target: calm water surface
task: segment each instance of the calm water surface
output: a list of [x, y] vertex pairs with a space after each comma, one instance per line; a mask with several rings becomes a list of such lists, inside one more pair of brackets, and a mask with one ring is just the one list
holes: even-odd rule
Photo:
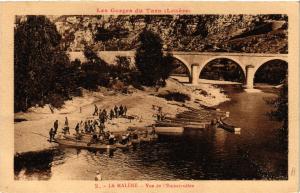
[[118, 150], [111, 152], [92, 152], [85, 150], [78, 150], [70, 148], [62, 149], [58, 149], [37, 154], [25, 156], [15, 159], [15, 178], [22, 180], [34, 179], [49, 180], [94, 180], [96, 170], [101, 171], [104, 180], [176, 180], [180, 179], [195, 180], [203, 179], [207, 180], [212, 179], [226, 180], [243, 179], [276, 179], [283, 180], [287, 179], [287, 153], [284, 152], [276, 131], [282, 124], [270, 120], [265, 114], [272, 109], [265, 103], [265, 98], [273, 98], [276, 96], [273, 92], [266, 91], [259, 93], [247, 93], [239, 89], [231, 86], [224, 89], [232, 100], [218, 106], [223, 110], [230, 111], [230, 117], [227, 122], [243, 129], [240, 134], [231, 133], [219, 128], [213, 129], [186, 129], [182, 135], [160, 135], [158, 142], [141, 144], [126, 151]]

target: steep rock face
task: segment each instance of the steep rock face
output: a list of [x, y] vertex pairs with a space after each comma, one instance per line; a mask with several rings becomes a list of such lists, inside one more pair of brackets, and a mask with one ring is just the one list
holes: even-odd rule
[[[196, 51], [211, 51], [234, 52], [263, 53], [288, 53], [287, 38], [287, 15], [154, 15], [119, 15], [103, 16], [99, 15], [97, 16], [48, 16], [56, 25], [58, 30], [62, 36], [62, 48], [71, 51], [82, 51], [85, 45], [91, 46], [95, 51], [106, 50], [128, 50], [135, 49], [138, 43], [137, 41], [138, 35], [144, 28], [149, 29], [159, 34], [163, 40], [165, 50]], [[99, 29], [105, 30], [109, 34], [115, 34], [111, 37], [104, 41], [97, 41], [95, 38]]]

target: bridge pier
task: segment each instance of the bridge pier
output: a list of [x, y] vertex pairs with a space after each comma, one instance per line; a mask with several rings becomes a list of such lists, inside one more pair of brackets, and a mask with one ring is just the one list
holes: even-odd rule
[[252, 65], [247, 65], [246, 68], [246, 85], [245, 85], [247, 89], [253, 89], [254, 85], [254, 66]]
[[199, 73], [200, 65], [196, 63], [194, 64], [192, 64], [191, 67], [191, 76], [190, 80], [191, 78], [191, 83], [194, 85], [198, 85], [199, 77]]

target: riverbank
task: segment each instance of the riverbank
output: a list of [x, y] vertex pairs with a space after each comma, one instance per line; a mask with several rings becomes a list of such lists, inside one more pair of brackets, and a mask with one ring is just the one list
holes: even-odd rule
[[[20, 112], [15, 114], [15, 119], [24, 120], [20, 122], [15, 122], [15, 138], [14, 142], [15, 148], [15, 154], [20, 153], [40, 151], [53, 148], [58, 145], [47, 141], [49, 131], [55, 120], [59, 120], [59, 132], [63, 125], [65, 117], [68, 117], [71, 134], [74, 132], [75, 125], [79, 122], [90, 118], [94, 110], [95, 103], [99, 108], [109, 110], [116, 105], [126, 105], [128, 109], [127, 114], [135, 118], [131, 120], [123, 118], [115, 119], [107, 122], [106, 126], [109, 131], [124, 131], [130, 126], [141, 127], [153, 124], [155, 121], [155, 115], [157, 111], [153, 109], [153, 105], [162, 107], [162, 111], [169, 117], [175, 117], [176, 114], [188, 110], [189, 107], [193, 108], [200, 109], [199, 105], [214, 106], [225, 101], [230, 100], [222, 93], [220, 89], [208, 84], [196, 86], [190, 86], [184, 85], [173, 79], [168, 79], [166, 87], [160, 88], [157, 92], [155, 89], [147, 88], [143, 91], [132, 88], [130, 90], [130, 94], [123, 94], [107, 88], [99, 88], [99, 92], [94, 92], [83, 90], [83, 95], [80, 97], [74, 97], [72, 100], [66, 101], [64, 106], [60, 110], [56, 109], [51, 113], [49, 106], [30, 108], [26, 113]], [[191, 99], [184, 102], [168, 101], [164, 98], [158, 97], [159, 94], [174, 92], [179, 92], [188, 95]]]

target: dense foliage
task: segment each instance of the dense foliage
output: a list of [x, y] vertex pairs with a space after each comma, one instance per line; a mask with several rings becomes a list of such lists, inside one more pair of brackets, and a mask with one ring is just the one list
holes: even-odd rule
[[163, 47], [162, 40], [159, 35], [148, 30], [144, 30], [139, 36], [139, 40], [140, 44], [136, 51], [135, 59], [135, 63], [137, 68], [140, 72], [140, 79], [143, 84], [149, 86], [159, 85], [164, 84], [165, 80], [169, 75], [171, 71], [172, 65], [171, 67], [172, 58], [170, 54], [164, 56], [162, 49]]
[[70, 62], [66, 54], [59, 49], [61, 35], [57, 32], [56, 27], [49, 19], [44, 16], [28, 16], [26, 20], [21, 22], [19, 19], [16, 23], [14, 38], [14, 66], [15, 70], [14, 85], [14, 93], [15, 101], [14, 107], [16, 111], [25, 110], [31, 106], [37, 104], [42, 105], [46, 103], [49, 103], [55, 106], [60, 104], [55, 103], [60, 99], [64, 99], [69, 98], [72, 93], [76, 90], [76, 70], [79, 66], [73, 66]]

